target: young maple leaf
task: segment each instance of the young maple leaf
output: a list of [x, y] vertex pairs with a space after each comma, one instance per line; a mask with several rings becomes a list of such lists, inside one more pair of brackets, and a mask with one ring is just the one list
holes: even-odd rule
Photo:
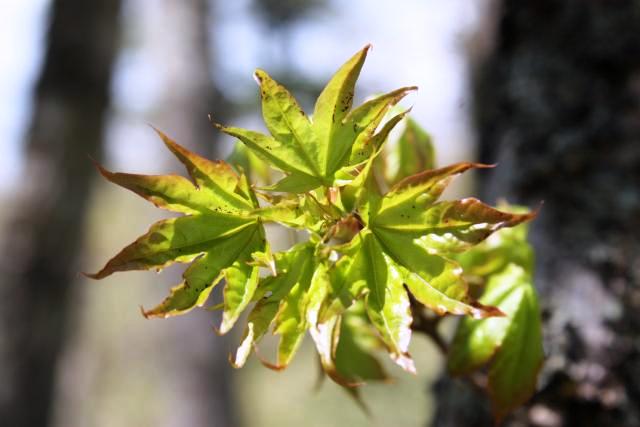
[[92, 278], [101, 279], [117, 271], [159, 269], [176, 262], [191, 264], [183, 274], [183, 282], [171, 290], [171, 294], [155, 308], [143, 312], [146, 317], [167, 317], [184, 313], [197, 306], [202, 306], [217, 283], [225, 279], [223, 320], [219, 330], [226, 332], [232, 327], [239, 315], [251, 300], [258, 282], [259, 268], [248, 264], [254, 253], [264, 251], [266, 242], [263, 226], [253, 212], [257, 206], [257, 201], [244, 175], [239, 175], [224, 161], [211, 161], [188, 151], [157, 130], [166, 145], [186, 167], [193, 181], [177, 175], [141, 175], [110, 172], [98, 165], [101, 174], [109, 180], [136, 193], [161, 208], [185, 214], [180, 217], [163, 220], [152, 225], [148, 232], [126, 247], [95, 274], [87, 275]]
[[286, 173], [286, 177], [269, 189], [276, 191], [303, 193], [322, 186], [333, 187], [340, 169], [350, 165], [350, 156], [353, 146], [366, 145], [389, 109], [417, 87], [405, 87], [377, 97], [352, 110], [355, 85], [370, 46], [366, 46], [342, 66], [323, 90], [316, 103], [312, 121], [304, 112], [293, 96], [263, 70], [256, 70], [255, 77], [260, 86], [263, 117], [266, 125], [272, 136], [239, 128], [216, 125], [221, 131], [237, 138], [256, 154], [276, 168]]

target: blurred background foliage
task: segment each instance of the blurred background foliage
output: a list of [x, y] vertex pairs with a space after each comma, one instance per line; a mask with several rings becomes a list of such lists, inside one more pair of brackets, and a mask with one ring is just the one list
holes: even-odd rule
[[[596, 1], [407, 0], [402, 2], [318, 0], [156, 0], [6, 0], [0, 3], [0, 222], [2, 226], [0, 282], [0, 421], [10, 426], [350, 426], [489, 425], [485, 400], [457, 381], [438, 380], [444, 362], [432, 344], [422, 337], [415, 338], [412, 350], [419, 374], [413, 378], [389, 366], [396, 382], [366, 387], [363, 394], [373, 416], [369, 418], [330, 380], [317, 389], [318, 366], [309, 345], [284, 373], [265, 370], [254, 357], [243, 370], [233, 371], [226, 358], [237, 343], [239, 331], [217, 338], [211, 328], [215, 314], [201, 310], [166, 321], [146, 321], [137, 306], [156, 304], [179, 279], [179, 269], [168, 268], [162, 275], [135, 272], [91, 283], [77, 273], [94, 269], [163, 214], [132, 195], [98, 179], [89, 157], [99, 160], [111, 169], [147, 173], [181, 172], [147, 124], [153, 124], [192, 150], [216, 159], [230, 154], [234, 142], [211, 128], [207, 113], [220, 122], [261, 129], [257, 89], [251, 78], [254, 68], [264, 68], [294, 92], [307, 112], [332, 71], [367, 42], [375, 46], [364, 68], [356, 98], [414, 83], [421, 89], [404, 104], [413, 106], [413, 117], [433, 135], [438, 165], [469, 159], [501, 163], [479, 186], [489, 202], [502, 194], [517, 203], [547, 203], [531, 234], [541, 255], [537, 265], [547, 325], [546, 348], [548, 361], [538, 397], [506, 423], [510, 425], [640, 425], [640, 391], [631, 380], [640, 374], [640, 276], [638, 232], [640, 213], [640, 38], [640, 3], [635, 0]], [[455, 195], [471, 195], [474, 175], [457, 181]], [[291, 234], [279, 233], [279, 246], [288, 247]], [[271, 355], [268, 342], [262, 352]]]

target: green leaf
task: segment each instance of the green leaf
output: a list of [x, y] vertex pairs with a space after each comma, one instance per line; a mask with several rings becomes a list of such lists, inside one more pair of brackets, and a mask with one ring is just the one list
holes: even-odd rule
[[[310, 178], [314, 178], [314, 169], [310, 163], [305, 153], [297, 146], [293, 145], [287, 140], [283, 141], [275, 139], [261, 133], [240, 128], [232, 127], [227, 127], [217, 124], [216, 127], [221, 131], [229, 135], [237, 138], [260, 157], [267, 161], [280, 170], [290, 173], [308, 176]], [[317, 185], [321, 185], [320, 180]]]
[[255, 206], [250, 196], [240, 194], [241, 176], [235, 173], [229, 164], [222, 161], [212, 161], [191, 152], [178, 144], [162, 132], [154, 128], [167, 147], [185, 167], [199, 189], [205, 192], [212, 205], [224, 209], [234, 211], [229, 213], [240, 214], [242, 210]]
[[323, 167], [323, 172], [328, 172], [332, 164], [337, 169], [337, 165], [346, 149], [338, 146], [339, 141], [335, 137], [336, 133], [342, 128], [342, 123], [352, 106], [354, 95], [355, 85], [371, 45], [367, 45], [346, 62], [334, 75], [319, 96], [315, 105], [313, 120], [313, 127], [317, 137], [318, 144], [322, 147], [319, 158], [319, 162]]
[[317, 266], [313, 274], [307, 296], [306, 319], [310, 327], [316, 327], [319, 322], [319, 316], [322, 305], [331, 287], [331, 280], [329, 272], [329, 268], [326, 263], [320, 263]]
[[311, 175], [316, 177], [323, 176], [322, 171], [317, 168], [317, 159], [319, 155], [319, 146], [309, 120], [293, 96], [281, 85], [275, 82], [265, 71], [258, 69], [254, 75], [260, 85], [263, 117], [266, 125], [274, 139], [295, 153], [295, 158], [300, 160], [305, 166], [305, 170]]
[[188, 214], [208, 212], [214, 208], [206, 190], [199, 190], [194, 187], [193, 183], [186, 178], [176, 175], [154, 176], [111, 172], [99, 165], [96, 165], [100, 172], [106, 179], [130, 190], [153, 203], [157, 207], [176, 212]]
[[[298, 325], [295, 321], [296, 310], [294, 301], [300, 297], [300, 288], [308, 288], [310, 279], [313, 272], [313, 246], [307, 243], [294, 246], [286, 252], [274, 254], [277, 274], [261, 279], [253, 299], [259, 299], [250, 313], [240, 346], [231, 362], [236, 367], [242, 367], [250, 354], [251, 350], [269, 329], [273, 323], [276, 329], [274, 333], [284, 333], [285, 337], [281, 341], [278, 351], [279, 360], [293, 357], [302, 339], [304, 330], [301, 337], [297, 332]], [[266, 366], [276, 369], [284, 369], [287, 365], [279, 363], [275, 365], [263, 362]], [[279, 326], [284, 329], [278, 331]]]
[[384, 196], [380, 209], [376, 214], [378, 224], [393, 223], [397, 222], [404, 223], [405, 219], [409, 219], [422, 212], [438, 200], [440, 196], [454, 177], [470, 169], [477, 168], [485, 168], [490, 166], [474, 163], [464, 162], [433, 170], [427, 170], [408, 177], [393, 186]]
[[388, 268], [391, 276], [383, 289], [385, 294], [383, 305], [379, 307], [370, 293], [367, 297], [367, 313], [371, 321], [381, 335], [382, 340], [387, 346], [392, 360], [405, 370], [412, 373], [416, 372], [414, 363], [408, 352], [409, 345], [411, 338], [411, 326], [412, 320], [409, 297], [403, 286], [402, 277], [390, 262]]
[[359, 215], [366, 224], [369, 220], [369, 212], [376, 212], [379, 208], [381, 199], [380, 192], [374, 175], [373, 166], [377, 156], [380, 152], [380, 149], [369, 157], [364, 166], [355, 178], [341, 189], [341, 199], [347, 212], [358, 211]]
[[290, 269], [291, 273], [286, 275], [284, 279], [290, 287], [287, 295], [283, 297], [274, 325], [274, 333], [281, 336], [277, 352], [277, 369], [284, 369], [289, 363], [297, 351], [307, 330], [306, 313], [308, 300], [307, 294], [314, 272], [313, 253], [311, 248], [304, 251], [296, 262], [301, 264]]
[[540, 316], [536, 294], [531, 282], [531, 277], [522, 267], [510, 263], [503, 271], [491, 276], [486, 290], [480, 301], [486, 304], [497, 305], [508, 317], [477, 320], [464, 318], [459, 327], [450, 350], [448, 365], [449, 371], [456, 375], [467, 373], [492, 360], [489, 370], [489, 391], [497, 417], [501, 418], [510, 410], [526, 401], [534, 391], [538, 372], [544, 357], [542, 345]]
[[155, 269], [159, 270], [172, 263], [192, 262], [183, 275], [184, 281], [172, 289], [170, 295], [158, 306], [143, 313], [148, 317], [166, 317], [183, 313], [204, 304], [212, 289], [222, 278], [226, 278], [224, 319], [222, 328], [225, 333], [251, 298], [256, 285], [258, 268], [246, 264], [251, 258], [251, 253], [264, 250], [265, 243], [263, 227], [252, 213], [257, 206], [257, 201], [243, 176], [238, 176], [229, 165], [223, 162], [212, 162], [186, 150], [162, 133], [157, 131], [167, 146], [186, 167], [194, 182], [175, 175], [153, 176], [113, 173], [99, 166], [100, 172], [109, 180], [135, 192], [158, 206], [190, 215], [160, 221], [153, 225], [148, 232], [126, 247], [114, 257], [98, 272], [87, 276], [100, 279], [119, 271]]
[[318, 324], [316, 328], [309, 329], [313, 338], [325, 373], [338, 384], [351, 388], [361, 385], [366, 381], [385, 381], [389, 378], [379, 360], [375, 357], [374, 352], [385, 349], [385, 345], [376, 332], [369, 320], [362, 304], [357, 304], [342, 315], [333, 317], [324, 323]]
[[313, 340], [320, 358], [321, 365], [326, 373], [339, 384], [346, 385], [350, 385], [348, 382], [338, 375], [334, 362], [336, 345], [339, 338], [341, 318], [340, 316], [334, 316], [323, 321], [320, 320], [320, 311], [331, 286], [331, 281], [327, 265], [323, 263], [318, 266], [314, 274], [309, 291], [308, 302], [306, 317], [310, 334]]
[[150, 228], [148, 232], [126, 247], [114, 257], [98, 272], [88, 276], [95, 279], [101, 279], [115, 272], [122, 271], [155, 269], [160, 270], [165, 267], [176, 262], [189, 262], [232, 235], [236, 234], [255, 223], [250, 219], [219, 215], [193, 215], [163, 220], [156, 223]]
[[[352, 166], [364, 160], [382, 144], [393, 127], [401, 119], [401, 115], [391, 120], [378, 134], [374, 134], [389, 108], [398, 102], [416, 87], [404, 87], [375, 98], [352, 110], [355, 84], [369, 49], [368, 45], [346, 62], [330, 80], [317, 99], [312, 121], [308, 118], [295, 99], [285, 88], [270, 77], [265, 71], [258, 69], [255, 73], [261, 92], [263, 118], [272, 137], [257, 132], [215, 124], [221, 131], [237, 138], [256, 154], [287, 174], [285, 178], [267, 189], [273, 191], [303, 193], [321, 186], [330, 187], [342, 182], [344, 173], [340, 170], [349, 164]], [[357, 148], [355, 154], [351, 152], [355, 144]]]
[[417, 240], [402, 233], [381, 229], [374, 228], [373, 231], [385, 251], [396, 263], [402, 267], [401, 271], [408, 288], [418, 301], [441, 315], [448, 313], [457, 314], [466, 314], [476, 317], [486, 317], [500, 315], [501, 313], [492, 307], [486, 307], [473, 301], [469, 296], [467, 283], [463, 276], [463, 269], [454, 261], [439, 255], [432, 254], [419, 244]]
[[[250, 258], [251, 251], [262, 246], [264, 242], [260, 234], [260, 227], [254, 224], [244, 228], [239, 232], [215, 242], [211, 242], [205, 255], [199, 258], [190, 265], [183, 275], [183, 282], [172, 289], [170, 295], [155, 308], [143, 312], [146, 317], [159, 317], [163, 318], [185, 313], [193, 308], [204, 304], [213, 288], [224, 276], [228, 279], [225, 288], [224, 320], [221, 333], [226, 333], [235, 319], [232, 314], [234, 310], [240, 303], [233, 295], [238, 287], [248, 285], [247, 293], [255, 290], [255, 284], [251, 283], [249, 276], [254, 276], [253, 281], [257, 279], [258, 268], [254, 268], [245, 264]], [[247, 277], [240, 277], [239, 271], [244, 271]], [[227, 297], [230, 287], [232, 296]]]
[[[344, 162], [344, 157], [348, 154], [352, 155], [348, 163], [352, 165], [364, 160], [368, 157], [363, 155], [363, 151], [375, 152], [388, 135], [390, 131], [406, 113], [399, 114], [390, 120], [392, 124], [385, 126], [385, 131], [378, 135], [377, 139], [374, 138], [374, 133], [382, 121], [389, 108], [394, 105], [412, 91], [417, 90], [416, 86], [401, 88], [375, 98], [354, 109], [345, 117], [344, 122], [337, 130], [335, 136], [336, 142], [336, 148], [341, 150], [332, 157], [336, 159], [329, 166], [329, 170], [333, 171], [338, 169]], [[354, 151], [361, 155], [354, 158]]]
[[374, 356], [375, 352], [384, 349], [384, 344], [369, 323], [363, 310], [357, 306], [345, 313], [340, 326], [339, 337], [335, 350], [335, 364], [338, 375], [352, 383], [371, 381], [387, 381], [389, 378], [378, 358]]
[[354, 256], [353, 264], [347, 275], [347, 280], [357, 286], [360, 282], [369, 289], [366, 299], [367, 313], [372, 323], [377, 329], [389, 350], [391, 358], [404, 369], [411, 372], [415, 372], [415, 367], [408, 351], [411, 334], [410, 326], [412, 319], [409, 307], [409, 298], [403, 286], [403, 278], [395, 264], [383, 251], [379, 243], [372, 233], [365, 230], [358, 235], [362, 242], [359, 250]]
[[513, 227], [533, 218], [536, 214], [512, 214], [494, 209], [474, 198], [468, 198], [457, 201], [441, 202], [433, 206], [429, 213], [434, 223], [438, 224], [436, 233], [432, 230], [421, 238], [421, 244], [440, 252], [459, 252], [472, 246], [482, 241], [494, 232], [504, 227]]
[[387, 158], [387, 166], [386, 176], [389, 183], [394, 184], [405, 178], [421, 172], [435, 168], [435, 154], [434, 149], [430, 135], [423, 129], [419, 125], [416, 121], [411, 118], [405, 118], [405, 128], [396, 143], [390, 151], [390, 155]]
[[224, 296], [224, 306], [223, 317], [219, 332], [223, 334], [227, 333], [233, 326], [240, 315], [251, 301], [257, 287], [259, 278], [259, 268], [252, 265], [252, 261], [256, 253], [261, 253], [265, 248], [265, 237], [259, 228], [257, 233], [256, 231], [250, 240], [235, 250], [240, 249], [240, 253], [231, 267], [227, 268], [224, 272], [224, 277], [226, 284], [223, 294]]
[[325, 322], [334, 317], [340, 315], [350, 307], [358, 298], [362, 296], [367, 288], [366, 282], [358, 278], [359, 271], [362, 267], [362, 257], [358, 258], [357, 262], [350, 256], [343, 256], [336, 264], [334, 269], [331, 271], [330, 284], [330, 289], [320, 313], [320, 322]]
[[308, 284], [308, 277], [303, 277], [301, 281], [295, 284], [291, 291], [284, 299], [277, 316], [274, 332], [281, 336], [277, 353], [277, 369], [284, 369], [289, 363], [297, 351], [301, 343], [306, 331], [306, 326], [303, 307], [306, 288]]
[[241, 342], [234, 357], [230, 357], [231, 364], [236, 368], [244, 366], [254, 346], [266, 333], [269, 329], [277, 313], [279, 306], [279, 301], [269, 298], [263, 298], [256, 304], [248, 316], [247, 323]]
[[[169, 317], [205, 304], [216, 284], [224, 284], [223, 302], [208, 308], [223, 311], [219, 332], [227, 333], [247, 309], [249, 313], [240, 345], [229, 361], [240, 368], [268, 331], [279, 336], [275, 362], [260, 361], [276, 371], [288, 367], [308, 330], [313, 339], [324, 371], [359, 401], [357, 384], [388, 379], [375, 353], [384, 350], [404, 370], [416, 372], [408, 351], [414, 315], [422, 314], [418, 303], [440, 314], [469, 315], [460, 326], [448, 365], [453, 372], [463, 373], [489, 363], [489, 387], [498, 417], [531, 394], [542, 355], [539, 311], [531, 281], [533, 258], [522, 224], [536, 215], [508, 207], [495, 209], [473, 198], [438, 202], [449, 182], [460, 173], [487, 165], [465, 162], [433, 170], [434, 156], [429, 136], [395, 105], [416, 87], [405, 87], [383, 94], [352, 108], [356, 82], [369, 49], [367, 45], [340, 68], [321, 92], [310, 119], [289, 91], [259, 68], [254, 75], [260, 86], [263, 119], [270, 135], [240, 128], [215, 125], [240, 141], [229, 162], [211, 161], [185, 149], [157, 130], [168, 149], [185, 165], [191, 179], [176, 175], [152, 176], [111, 172], [99, 166], [100, 174], [160, 207], [185, 215], [160, 221], [89, 277], [100, 279], [118, 271], [160, 269], [173, 263], [190, 263], [180, 283], [161, 304], [143, 313], [146, 317]], [[276, 223], [307, 232], [308, 240], [282, 252], [272, 253], [265, 237], [264, 223]], [[397, 158], [397, 167], [385, 172], [393, 184], [386, 194], [382, 154], [390, 151]], [[405, 128], [393, 152], [384, 148], [391, 131], [405, 119]], [[478, 302], [470, 295], [468, 282], [490, 284]], [[274, 183], [268, 164], [283, 172], [279, 181]], [[261, 180], [257, 192], [245, 173]]]
[[360, 384], [351, 382], [339, 374], [335, 362], [335, 356], [336, 348], [340, 335], [341, 316], [335, 316], [321, 323], [311, 326], [309, 330], [315, 345], [323, 371], [332, 379], [337, 383], [346, 387], [353, 387]]
[[[527, 242], [528, 223], [523, 223], [511, 228], [504, 228], [491, 236], [472, 249], [456, 255], [456, 259], [464, 269], [466, 275], [476, 280], [486, 278], [501, 271], [510, 263], [514, 263], [523, 267], [527, 272], [532, 273], [534, 263], [533, 248]], [[511, 206], [503, 204], [499, 206], [501, 210], [516, 213], [525, 214], [530, 211], [525, 208]]]
[[316, 178], [305, 174], [292, 173], [271, 186], [263, 187], [264, 190], [279, 192], [297, 193], [295, 194], [304, 193], [313, 190], [321, 185], [320, 181]]
[[494, 232], [504, 227], [512, 227], [533, 218], [536, 214], [513, 214], [496, 210], [474, 198], [466, 198], [461, 200], [441, 202], [432, 205], [424, 209], [410, 207], [403, 209], [396, 207], [384, 211], [375, 218], [375, 227], [379, 229], [392, 230], [398, 232], [416, 236], [418, 243], [431, 253], [438, 254], [448, 254], [454, 252], [460, 252], [482, 241]]
[[239, 142], [234, 145], [234, 149], [227, 159], [227, 162], [233, 166], [238, 170], [248, 175], [255, 183], [256, 181], [264, 185], [269, 185], [272, 181], [271, 172], [267, 163], [263, 161], [243, 144]]
[[382, 129], [378, 133], [373, 134], [378, 123], [374, 123], [375, 126], [369, 127], [363, 132], [359, 134], [354, 143], [352, 149], [348, 164], [351, 165], [355, 165], [368, 159], [378, 151], [386, 141], [390, 133], [395, 127], [409, 112], [408, 110], [396, 115], [386, 122]]
[[254, 213], [266, 222], [276, 222], [295, 228], [303, 228], [308, 221], [309, 213], [301, 207], [300, 201], [296, 199], [297, 200], [282, 200], [273, 205], [261, 207], [255, 210]]

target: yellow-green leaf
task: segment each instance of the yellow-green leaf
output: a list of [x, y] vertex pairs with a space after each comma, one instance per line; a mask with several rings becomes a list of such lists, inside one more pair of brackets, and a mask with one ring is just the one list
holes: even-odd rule
[[[241, 343], [235, 355], [230, 362], [236, 367], [243, 366], [252, 349], [272, 325], [277, 329], [282, 322], [282, 312], [285, 308], [285, 301], [291, 301], [299, 295], [298, 286], [301, 282], [303, 287], [307, 287], [313, 270], [313, 247], [306, 243], [294, 246], [286, 252], [274, 254], [277, 274], [262, 279], [259, 283], [258, 288], [254, 294], [254, 299], [258, 300], [249, 315]], [[291, 358], [300, 342], [302, 337], [299, 337], [297, 344], [295, 335], [296, 325], [291, 322], [285, 327], [287, 335], [286, 342], [282, 346], [292, 350]], [[265, 363], [268, 367], [282, 370], [286, 365], [277, 364], [273, 365]], [[290, 306], [287, 310], [294, 310]]]
[[[377, 97], [365, 103], [354, 109], [345, 117], [344, 122], [337, 130], [334, 138], [338, 141], [335, 145], [339, 151], [331, 158], [335, 159], [328, 167], [330, 171], [337, 170], [344, 162], [344, 157], [351, 154], [351, 158], [348, 164], [355, 164], [367, 158], [354, 158], [353, 151], [362, 152], [366, 146], [375, 146], [371, 142], [374, 133], [382, 121], [389, 108], [397, 103], [410, 92], [418, 88], [414, 86], [411, 87], [404, 87], [383, 95]], [[395, 123], [386, 131], [386, 135], [381, 139], [386, 139], [390, 130], [395, 124]], [[377, 148], [369, 149], [370, 153], [374, 152]]]
[[259, 69], [255, 71], [255, 76], [260, 85], [263, 117], [266, 125], [272, 136], [284, 146], [288, 148], [295, 154], [295, 158], [300, 160], [305, 166], [305, 170], [313, 176], [322, 176], [322, 172], [317, 168], [317, 159], [319, 155], [319, 147], [310, 122], [304, 112], [295, 99], [285, 88], [274, 80], [264, 71]]
[[[264, 242], [260, 236], [260, 227], [256, 224], [252, 224], [231, 235], [209, 243], [205, 254], [193, 262], [183, 275], [183, 282], [176, 287], [172, 288], [170, 295], [156, 307], [144, 312], [145, 317], [167, 317], [182, 314], [205, 303], [213, 287], [229, 272], [231, 280], [227, 276], [227, 283], [225, 287], [225, 322], [223, 322], [223, 333], [227, 331], [229, 313], [241, 303], [233, 296], [229, 299], [227, 295], [227, 289], [246, 285], [248, 280], [241, 281], [236, 271], [241, 270], [255, 270], [256, 280], [258, 269], [245, 264], [250, 258], [251, 251], [263, 246]], [[255, 289], [255, 285], [249, 284], [246, 292], [250, 292], [251, 288]]]
[[232, 153], [227, 158], [227, 162], [233, 166], [238, 170], [249, 176], [254, 183], [258, 183], [262, 185], [270, 185], [272, 181], [272, 174], [268, 164], [251, 151], [247, 146], [240, 142], [237, 142], [234, 146]]
[[396, 115], [386, 122], [382, 129], [378, 132], [373, 134], [378, 123], [374, 123], [375, 126], [367, 128], [367, 129], [358, 135], [352, 147], [351, 153], [348, 164], [351, 165], [355, 165], [368, 159], [378, 151], [386, 141], [390, 133], [395, 127], [405, 116], [410, 111], [408, 110]]
[[384, 287], [384, 299], [381, 306], [380, 301], [376, 302], [371, 293], [367, 295], [367, 313], [371, 321], [380, 334], [383, 341], [387, 346], [392, 360], [406, 371], [415, 373], [415, 365], [407, 350], [411, 339], [411, 330], [412, 316], [410, 310], [410, 303], [408, 295], [403, 285], [402, 277], [400, 273], [387, 257], [387, 267], [389, 276]]
[[284, 369], [289, 363], [297, 351], [307, 330], [306, 313], [308, 300], [307, 293], [314, 273], [313, 254], [312, 250], [305, 250], [295, 261], [301, 264], [291, 267], [291, 273], [287, 275], [286, 280], [290, 286], [288, 294], [283, 297], [274, 325], [274, 333], [281, 336], [277, 352], [277, 369]]
[[235, 262], [229, 267], [224, 270], [224, 278], [226, 283], [224, 289], [224, 306], [222, 323], [219, 329], [222, 334], [228, 332], [232, 327], [240, 315], [251, 301], [258, 284], [259, 276], [259, 267], [252, 265], [252, 261], [256, 253], [261, 253], [265, 248], [265, 236], [261, 229], [258, 229], [247, 242], [237, 248], [242, 252], [235, 258]]
[[404, 222], [405, 217], [409, 219], [419, 214], [431, 205], [436, 202], [442, 193], [454, 177], [472, 168], [485, 168], [490, 166], [474, 163], [464, 162], [433, 170], [427, 170], [403, 179], [395, 185], [384, 195], [379, 212], [376, 213], [378, 224], [398, 222]]
[[279, 301], [272, 298], [264, 298], [258, 301], [248, 316], [247, 323], [240, 345], [237, 350], [235, 356], [229, 358], [233, 367], [240, 368], [244, 365], [255, 345], [266, 333], [269, 329], [278, 311], [279, 305]]
[[467, 198], [460, 200], [439, 202], [425, 208], [420, 208], [419, 201], [414, 205], [401, 207], [397, 205], [393, 208], [382, 209], [382, 213], [376, 216], [374, 221], [376, 229], [392, 230], [399, 233], [415, 236], [419, 245], [423, 246], [429, 253], [447, 254], [464, 250], [482, 241], [494, 232], [504, 227], [512, 227], [533, 218], [536, 214], [514, 214], [497, 210], [485, 204], [474, 198]]
[[101, 279], [115, 272], [135, 270], [161, 269], [175, 262], [188, 262], [217, 244], [221, 239], [234, 234], [249, 226], [253, 223], [250, 219], [225, 216], [193, 215], [159, 221], [152, 226], [147, 233], [125, 248], [113, 258], [98, 272], [89, 276], [95, 279]]
[[313, 167], [309, 164], [309, 160], [299, 147], [292, 145], [286, 141], [282, 141], [258, 132], [234, 127], [227, 127], [220, 125], [215, 125], [218, 129], [227, 134], [237, 138], [260, 157], [267, 161], [280, 170], [290, 173], [305, 175], [313, 178], [315, 173]]
[[349, 286], [357, 286], [360, 282], [369, 289], [366, 297], [367, 307], [367, 313], [371, 321], [379, 332], [383, 341], [388, 348], [391, 358], [404, 369], [411, 372], [415, 372], [415, 367], [411, 358], [408, 353], [408, 347], [411, 335], [410, 327], [412, 319], [409, 307], [409, 298], [404, 288], [402, 275], [395, 264], [383, 250], [376, 238], [370, 231], [366, 230], [359, 234], [358, 238], [362, 240], [359, 249], [353, 257], [353, 262], [347, 274], [346, 280], [354, 284]]
[[213, 162], [192, 153], [176, 143], [161, 132], [157, 131], [166, 145], [186, 167], [194, 182], [175, 175], [153, 176], [113, 173], [100, 167], [101, 173], [111, 181], [133, 191], [161, 207], [188, 214], [189, 215], [160, 221], [153, 225], [148, 232], [114, 256], [99, 272], [88, 276], [98, 280], [118, 271], [154, 269], [159, 270], [172, 263], [193, 261], [183, 275], [184, 281], [172, 289], [170, 295], [156, 307], [143, 313], [148, 317], [165, 317], [183, 313], [204, 304], [212, 289], [222, 278], [226, 276], [225, 305], [222, 328], [225, 333], [251, 299], [257, 283], [258, 268], [247, 264], [251, 259], [251, 253], [261, 251], [265, 249], [264, 229], [253, 212], [257, 206], [257, 201], [244, 176], [236, 174], [230, 166], [223, 162]]
[[321, 93], [316, 102], [313, 117], [313, 126], [319, 144], [321, 148], [319, 159], [325, 173], [329, 170], [329, 165], [335, 165], [342, 156], [345, 151], [344, 147], [338, 147], [338, 141], [334, 136], [342, 126], [343, 120], [350, 110], [353, 103], [355, 85], [371, 45], [367, 45], [346, 62], [334, 75]]
[[230, 165], [223, 161], [213, 161], [200, 156], [190, 151], [178, 144], [162, 132], [154, 128], [167, 147], [185, 167], [199, 189], [206, 192], [206, 196], [210, 198], [210, 203], [220, 207], [221, 209], [232, 210], [236, 213], [241, 210], [254, 207], [252, 200], [244, 195], [240, 194], [239, 187], [242, 178], [235, 173]]
[[285, 177], [273, 185], [264, 187], [262, 189], [275, 192], [304, 193], [319, 187], [323, 183], [317, 178], [309, 175], [298, 173], [292, 173]]
[[444, 257], [430, 253], [409, 235], [387, 230], [374, 228], [374, 233], [387, 254], [400, 266], [407, 286], [417, 300], [437, 313], [442, 315], [447, 313], [456, 314], [467, 314], [476, 317], [486, 317], [500, 315], [500, 312], [492, 307], [481, 305], [472, 300], [468, 292], [468, 285], [463, 275], [463, 271], [459, 264], [454, 261]]

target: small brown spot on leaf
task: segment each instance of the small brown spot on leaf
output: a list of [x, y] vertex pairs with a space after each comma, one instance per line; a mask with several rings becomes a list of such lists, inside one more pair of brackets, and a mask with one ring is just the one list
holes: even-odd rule
[[149, 242], [152, 244], [158, 244], [168, 240], [165, 236], [160, 233], [156, 232], [153, 232], [149, 237]]

